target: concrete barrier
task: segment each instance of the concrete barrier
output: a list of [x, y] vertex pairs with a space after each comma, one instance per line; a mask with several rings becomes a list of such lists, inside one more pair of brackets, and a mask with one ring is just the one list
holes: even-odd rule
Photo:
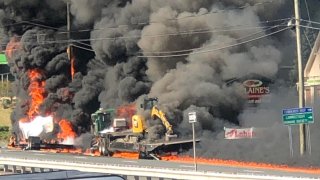
[[[212, 172], [202, 171], [190, 171], [178, 169], [169, 169], [165, 168], [161, 169], [152, 167], [145, 167], [130, 165], [125, 166], [104, 164], [100, 163], [80, 163], [64, 161], [42, 160], [19, 159], [0, 157], [0, 163], [6, 166], [13, 165], [23, 167], [43, 168], [48, 169], [72, 170], [76, 170], [84, 172], [91, 172], [122, 175], [125, 176], [158, 178], [173, 179], [177, 179], [192, 180], [196, 179], [198, 180], [221, 179], [235, 179], [239, 180], [264, 179], [287, 180], [289, 177], [267, 176], [262, 176], [242, 174], [232, 174]], [[295, 179], [294, 177], [290, 179]]]

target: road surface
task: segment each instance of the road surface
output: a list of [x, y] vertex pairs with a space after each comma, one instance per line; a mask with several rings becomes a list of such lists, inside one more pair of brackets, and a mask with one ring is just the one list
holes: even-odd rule
[[[97, 157], [81, 155], [70, 154], [56, 153], [50, 153], [38, 151], [24, 151], [14, 150], [2, 148], [0, 151], [0, 157], [23, 159], [38, 160], [66, 161], [80, 163], [97, 163], [124, 166], [124, 167], [129, 165], [132, 166], [150, 167], [162, 169], [178, 169], [190, 171], [194, 171], [194, 167], [193, 164], [187, 163], [181, 163], [164, 161], [150, 160], [138, 160], [117, 158], [105, 157]], [[237, 167], [217, 165], [210, 165], [198, 164], [198, 171], [203, 171], [223, 173], [232, 174], [237, 174], [241, 175], [245, 174], [249, 174], [261, 176], [265, 176], [288, 177], [288, 178], [293, 177], [303, 178], [320, 179], [320, 174], [313, 174], [298, 172], [290, 172], [283, 170], [274, 170], [257, 168]]]

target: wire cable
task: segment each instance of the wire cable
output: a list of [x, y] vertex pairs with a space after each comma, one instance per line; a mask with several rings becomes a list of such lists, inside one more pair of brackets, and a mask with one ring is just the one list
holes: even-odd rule
[[162, 58], [179, 57], [193, 55], [205, 53], [221, 50], [240, 45], [254, 41], [264, 38], [268, 36], [270, 36], [274, 34], [279, 33], [283, 31], [291, 28], [292, 27], [288, 27], [265, 35], [255, 38], [241, 42], [234, 44], [233, 44], [226, 46], [214, 49], [199, 51], [194, 52], [190, 53], [181, 54], [169, 55], [160, 55], [144, 56], [138, 56], [136, 57], [145, 58]]
[[83, 49], [89, 51], [96, 52], [92, 49], [91, 49], [80, 46], [73, 44], [70, 45], [81, 49]]
[[[195, 48], [183, 50], [169, 51], [161, 51], [157, 52], [153, 51], [144, 51], [141, 53], [146, 54], [169, 54], [174, 53], [189, 52], [191, 51], [204, 49], [208, 47], [215, 46], [219, 44], [214, 43], [216, 44], [210, 44], [205, 47]], [[243, 37], [238, 38], [233, 41], [235, 41], [244, 40], [242, 39], [248, 38], [263, 32], [273, 29], [277, 27], [279, 27], [279, 25], [277, 25], [272, 27], [271, 27], [267, 29], [263, 30], [247, 35]]]
[[311, 20], [310, 17], [310, 15], [308, 5], [307, 0], [304, 0], [304, 1], [306, 8], [307, 13], [309, 21]]
[[[170, 36], [189, 35], [200, 34], [209, 33], [220, 32], [239, 31], [245, 31], [255, 29], [260, 29], [264, 27], [246, 27], [248, 28], [235, 29], [231, 29], [213, 30], [204, 29], [202, 30], [182, 31], [175, 33], [156, 34], [152, 35], [147, 35], [127, 36], [112, 37], [96, 38], [81, 39], [73, 40], [75, 39], [69, 40], [65, 40], [45, 41], [41, 42], [41, 44], [63, 43], [70, 43], [88, 41], [93, 41], [106, 40], [110, 40], [114, 41], [118, 39], [130, 39], [147, 38], [163, 37]], [[286, 26], [284, 25], [277, 25], [280, 26]], [[267, 26], [270, 27], [275, 27], [273, 26]]]
[[300, 21], [309, 22], [313, 24], [317, 24], [320, 25], [320, 22], [308, 20], [300, 19]]

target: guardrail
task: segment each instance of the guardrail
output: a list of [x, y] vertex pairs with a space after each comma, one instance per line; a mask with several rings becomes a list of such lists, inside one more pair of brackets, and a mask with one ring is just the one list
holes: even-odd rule
[[4, 173], [15, 174], [19, 173], [23, 174], [28, 173], [38, 173], [47, 172], [60, 171], [58, 170], [57, 170], [41, 168], [30, 167], [13, 165], [2, 165], [2, 168], [0, 165], [0, 170], [4, 172]]
[[[48, 169], [67, 170], [76, 170], [84, 172], [92, 172], [110, 174], [115, 174], [125, 176], [144, 177], [148, 179], [156, 177], [159, 178], [180, 179], [191, 180], [197, 179], [198, 180], [221, 179], [231, 179], [235, 180], [244, 179], [248, 180], [253, 179], [268, 179], [285, 180], [289, 178], [287, 177], [275, 177], [263, 175], [260, 176], [248, 174], [231, 174], [214, 172], [200, 171], [191, 171], [179, 169], [160, 168], [150, 167], [146, 167], [131, 165], [126, 165], [126, 166], [114, 164], [92, 163], [82, 163], [70, 161], [37, 160], [23, 159], [12, 158], [0, 157], [0, 164], [5, 165], [12, 165], [24, 167], [28, 167]], [[300, 179], [298, 178], [290, 178], [293, 179]]]

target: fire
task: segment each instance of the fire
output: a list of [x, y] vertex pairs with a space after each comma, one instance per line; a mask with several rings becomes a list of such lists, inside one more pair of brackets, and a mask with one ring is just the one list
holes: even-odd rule
[[83, 151], [83, 155], [87, 155], [90, 156], [88, 155], [93, 156], [101, 156], [99, 151], [98, 150], [94, 150], [92, 151], [91, 149], [87, 149], [84, 153]]
[[139, 154], [135, 152], [116, 152], [111, 156], [113, 157], [120, 158], [135, 159], [139, 159]]
[[[199, 164], [204, 164], [219, 165], [226, 166], [254, 168], [260, 169], [279, 170], [290, 172], [297, 172], [313, 174], [320, 174], [320, 169], [318, 168], [297, 167], [291, 167], [287, 165], [280, 165], [264, 163], [252, 162], [246, 162], [231, 160], [214, 159], [200, 158], [196, 158], [196, 162]], [[194, 161], [193, 157], [187, 156], [176, 156], [168, 155], [170, 156], [165, 156], [161, 157], [161, 160], [169, 161], [182, 162], [193, 163]]]
[[71, 70], [71, 78], [73, 79], [75, 71], [74, 65], [75, 59], [75, 57], [73, 55], [73, 50], [71, 46], [70, 45], [67, 49], [67, 53], [70, 60], [71, 67], [70, 72]]
[[43, 101], [44, 100], [45, 88], [44, 90], [45, 82], [41, 80], [42, 76], [41, 71], [37, 69], [33, 69], [29, 71], [28, 72], [28, 76], [30, 80], [30, 84], [28, 88], [28, 90], [31, 100], [30, 98], [29, 108], [27, 112], [27, 117], [24, 117], [20, 119], [20, 122], [24, 123], [31, 122], [34, 118], [35, 116], [39, 115], [39, 107]]
[[60, 132], [57, 134], [57, 138], [62, 139], [63, 144], [73, 144], [74, 138], [76, 137], [76, 133], [74, 132], [72, 128], [72, 124], [68, 120], [62, 119], [59, 123], [60, 128]]
[[[136, 105], [134, 104], [127, 104], [129, 105], [124, 105], [117, 108], [117, 112], [116, 113], [117, 117], [125, 118], [127, 119], [131, 119], [131, 118], [136, 112]], [[131, 122], [127, 122], [129, 123], [129, 127], [131, 127]]]
[[71, 61], [71, 75], [72, 79], [73, 79], [75, 71], [74, 66], [74, 58], [72, 58]]
[[5, 53], [8, 58], [12, 58], [13, 52], [18, 49], [20, 49], [21, 45], [20, 47], [20, 42], [18, 38], [19, 37], [13, 36], [15, 37], [12, 37], [10, 41], [7, 45], [6, 48]]
[[41, 75], [40, 70], [35, 69], [28, 71], [28, 75], [30, 79], [30, 84], [28, 89], [30, 97], [31, 97], [31, 101], [28, 113], [27, 113], [29, 118], [32, 119], [34, 116], [39, 115], [39, 107], [43, 101], [44, 100], [45, 88], [45, 82], [43, 81], [41, 81], [42, 73]]

